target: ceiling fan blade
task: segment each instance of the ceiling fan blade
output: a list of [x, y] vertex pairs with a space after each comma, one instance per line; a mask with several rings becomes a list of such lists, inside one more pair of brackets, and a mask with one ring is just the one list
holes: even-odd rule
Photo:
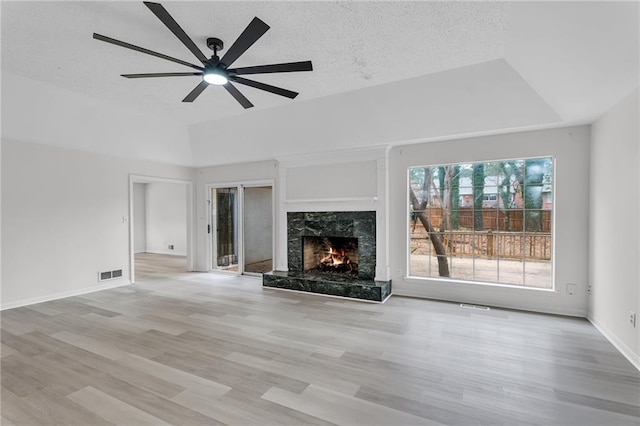
[[181, 101], [184, 102], [193, 102], [209, 85], [210, 84], [203, 80]]
[[202, 76], [203, 74], [202, 72], [198, 73], [194, 72], [193, 73], [187, 72], [177, 72], [175, 73], [153, 73], [131, 74], [123, 74], [120, 76], [127, 78], [140, 78], [163, 77], [170, 77], [191, 76]]
[[253, 19], [234, 43], [225, 54], [220, 61], [228, 67], [234, 62], [262, 36], [270, 27], [258, 18], [254, 17]]
[[144, 3], [165, 25], [203, 64], [208, 59], [179, 25], [161, 4], [145, 1]]
[[249, 86], [262, 90], [270, 92], [278, 95], [293, 99], [298, 95], [298, 93], [285, 89], [263, 83], [252, 80], [247, 79], [240, 77], [231, 77], [232, 81]]
[[297, 72], [304, 71], [313, 71], [311, 61], [304, 61], [302, 62], [296, 62], [275, 64], [255, 66], [230, 69], [227, 70], [238, 75], [258, 74], [269, 73]]
[[200, 66], [196, 65], [153, 51], [128, 43], [95, 33], [93, 35], [94, 39], [102, 41], [122, 47], [126, 48], [170, 61], [193, 68], [200, 70], [204, 70], [204, 68]]
[[229, 82], [223, 86], [242, 106], [246, 109], [250, 108], [254, 106], [236, 87]]

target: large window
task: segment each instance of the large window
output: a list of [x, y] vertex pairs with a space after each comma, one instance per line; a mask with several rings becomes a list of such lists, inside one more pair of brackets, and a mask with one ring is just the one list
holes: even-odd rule
[[553, 285], [552, 275], [553, 159], [549, 157], [484, 162], [422, 166], [409, 168], [409, 228], [410, 242], [409, 247], [410, 275], [417, 277], [445, 277], [452, 279], [551, 289]]

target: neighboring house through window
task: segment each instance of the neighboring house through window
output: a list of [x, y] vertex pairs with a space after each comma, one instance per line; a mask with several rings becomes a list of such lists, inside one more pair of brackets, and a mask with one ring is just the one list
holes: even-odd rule
[[410, 275], [414, 277], [439, 278], [550, 289], [553, 287], [552, 271], [553, 257], [553, 159], [548, 157], [485, 162], [419, 166], [409, 168], [410, 222], [410, 240], [409, 247]]

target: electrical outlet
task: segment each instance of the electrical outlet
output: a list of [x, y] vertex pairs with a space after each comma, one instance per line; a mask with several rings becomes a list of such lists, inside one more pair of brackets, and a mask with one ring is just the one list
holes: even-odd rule
[[569, 295], [574, 295], [576, 292], [576, 284], [571, 284], [570, 282], [567, 286], [566, 290]]
[[397, 269], [396, 274], [398, 277], [402, 276], [402, 269]]
[[587, 288], [587, 293], [590, 294], [592, 293], [592, 285], [588, 285]]
[[636, 313], [632, 311], [630, 311], [630, 315], [629, 319], [630, 323], [634, 329], [636, 326]]
[[168, 249], [173, 250], [174, 249], [174, 245], [168, 245]]

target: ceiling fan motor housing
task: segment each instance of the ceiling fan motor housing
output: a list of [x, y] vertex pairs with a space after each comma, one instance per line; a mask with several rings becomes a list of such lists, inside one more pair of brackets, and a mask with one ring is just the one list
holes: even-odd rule
[[212, 38], [207, 38], [206, 42], [208, 47], [216, 53], [224, 49], [223, 41], [218, 38], [210, 37]]

